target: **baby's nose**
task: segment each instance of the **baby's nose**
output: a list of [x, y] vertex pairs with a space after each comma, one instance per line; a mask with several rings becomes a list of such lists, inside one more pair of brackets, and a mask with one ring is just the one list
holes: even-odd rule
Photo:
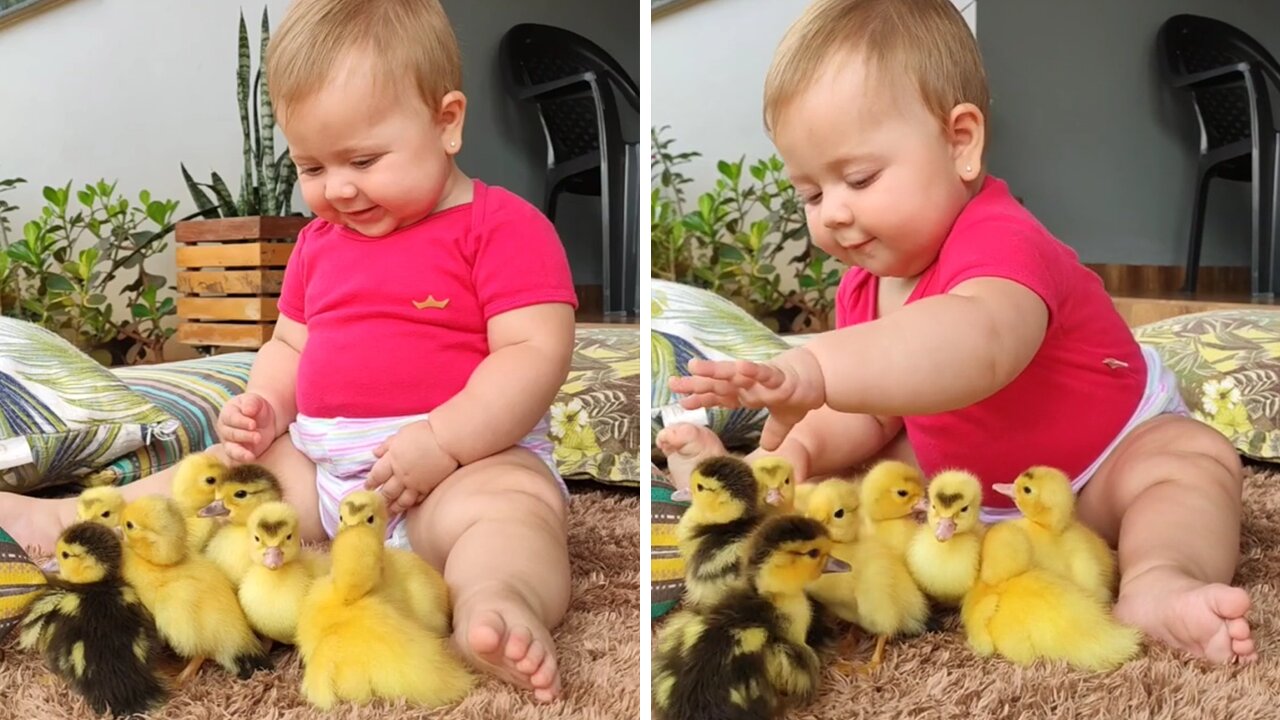
[[841, 203], [823, 203], [821, 216], [824, 227], [831, 229], [848, 226], [853, 223], [853, 216], [851, 211], [848, 207]]
[[325, 185], [326, 197], [329, 201], [338, 200], [348, 200], [356, 197], [358, 193], [356, 186], [348, 182], [331, 182]]

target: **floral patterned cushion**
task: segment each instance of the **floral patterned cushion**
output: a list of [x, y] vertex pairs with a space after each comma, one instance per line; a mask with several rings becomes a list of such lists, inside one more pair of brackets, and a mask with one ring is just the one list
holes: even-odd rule
[[550, 436], [554, 443], [554, 456], [561, 474], [567, 479], [588, 479], [607, 484], [638, 487], [640, 483], [639, 458], [640, 443], [639, 420], [640, 334], [635, 328], [578, 328], [571, 371], [551, 408]]
[[1280, 312], [1269, 308], [1213, 311], [1175, 317], [1135, 328], [1135, 336], [1140, 342], [1155, 347], [1166, 364], [1178, 378], [1184, 399], [1196, 417], [1218, 429], [1229, 439], [1240, 453], [1257, 460], [1280, 461]]

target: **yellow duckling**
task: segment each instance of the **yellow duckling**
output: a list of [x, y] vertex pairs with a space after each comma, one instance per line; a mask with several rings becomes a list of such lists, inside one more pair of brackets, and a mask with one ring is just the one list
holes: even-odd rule
[[251, 627], [260, 634], [280, 643], [294, 644], [299, 613], [304, 599], [316, 578], [328, 572], [328, 556], [304, 550], [298, 530], [298, 514], [293, 507], [283, 502], [272, 501], [259, 506], [250, 516], [247, 527], [252, 539], [252, 565], [245, 574], [238, 589], [238, 598]]
[[818, 484], [810, 496], [807, 516], [825, 525], [835, 543], [831, 555], [852, 566], [851, 572], [825, 575], [809, 586], [807, 594], [842, 619], [857, 624], [877, 637], [876, 649], [864, 672], [873, 672], [882, 663], [886, 642], [891, 637], [915, 635], [924, 630], [930, 611], [928, 601], [912, 577], [904, 561], [886, 544], [875, 537], [859, 538], [860, 522], [857, 511], [860, 502], [858, 485], [847, 480], [831, 479]]
[[952, 470], [940, 473], [929, 483], [927, 524], [919, 529], [908, 547], [906, 559], [909, 570], [919, 586], [929, 597], [948, 605], [958, 605], [977, 580], [980, 560], [983, 527], [979, 518], [982, 496], [982, 487], [977, 477], [967, 472]]
[[1012, 498], [1024, 517], [1015, 521], [1026, 533], [1032, 545], [1035, 563], [1074, 582], [1103, 603], [1110, 603], [1116, 579], [1116, 564], [1114, 554], [1104, 540], [1075, 517], [1075, 498], [1068, 476], [1055, 468], [1036, 466], [1027, 470], [1011, 484], [995, 484], [992, 489]]
[[819, 668], [818, 656], [804, 641], [812, 616], [805, 589], [826, 570], [848, 570], [847, 565], [828, 557], [832, 543], [824, 527], [816, 521], [792, 515], [776, 515], [765, 520], [750, 538], [743, 562], [744, 583], [709, 605], [679, 611], [666, 622], [658, 636], [653, 667], [654, 716], [660, 720], [699, 720], [717, 718], [779, 718], [788, 707], [809, 701], [817, 692]]
[[118, 529], [121, 524], [120, 515], [125, 505], [125, 501], [118, 488], [111, 485], [85, 489], [77, 498], [76, 509], [77, 522], [93, 522], [112, 529]]
[[[407, 611], [411, 617], [421, 620], [432, 633], [444, 637], [451, 635], [451, 605], [449, 589], [441, 573], [413, 552], [395, 548], [387, 548], [384, 553], [383, 574], [380, 584], [380, 590]], [[389, 517], [384, 498], [376, 491], [356, 491], [346, 496], [339, 507], [339, 529], [355, 525], [369, 526], [385, 535]]]
[[796, 486], [794, 480], [794, 470], [789, 461], [779, 456], [772, 456], [759, 459], [752, 463], [751, 468], [759, 487], [759, 497], [760, 507], [768, 513], [794, 513], [796, 505]]
[[760, 523], [761, 515], [757, 482], [750, 467], [741, 459], [729, 455], [706, 459], [694, 469], [690, 479], [691, 503], [677, 523], [677, 548], [686, 565], [684, 603], [689, 606], [709, 605], [740, 582], [739, 565], [748, 535]]
[[902, 462], [887, 460], [878, 463], [870, 469], [861, 482], [860, 514], [862, 518], [864, 536], [878, 538], [900, 556], [905, 555], [907, 546], [920, 526], [914, 515], [918, 505], [925, 496], [923, 477], [918, 469]]
[[190, 552], [187, 545], [187, 527], [173, 499], [159, 496], [147, 496], [128, 504], [123, 511], [124, 529], [124, 578], [137, 592], [143, 603], [153, 616], [161, 638], [180, 655], [192, 661], [179, 677], [180, 684], [193, 677], [206, 657], [213, 658], [226, 669], [245, 680], [257, 669], [271, 669], [271, 663], [249, 626], [232, 587], [225, 575], [208, 559]]
[[162, 701], [166, 691], [156, 669], [158, 643], [152, 618], [141, 603], [135, 590], [125, 585], [121, 575], [122, 551], [118, 534], [99, 523], [79, 522], [65, 529], [57, 542], [55, 556], [59, 561], [59, 575], [35, 604], [20, 626], [19, 647], [41, 651], [50, 670], [68, 682], [76, 692], [83, 696], [97, 713], [110, 712], [118, 718], [147, 711]]
[[983, 541], [981, 570], [978, 582], [964, 600], [961, 616], [969, 643], [976, 653], [984, 656], [997, 653], [1017, 663], [1029, 664], [1038, 659], [1063, 660], [1078, 668], [1094, 671], [1112, 670], [1135, 656], [1140, 648], [1140, 631], [1115, 622], [1106, 606], [1068, 579], [1034, 566], [1032, 543], [1026, 531], [1016, 521], [1000, 523], [990, 529]]
[[178, 465], [171, 484], [171, 494], [181, 510], [188, 528], [188, 546], [194, 552], [201, 552], [221, 524], [215, 517], [200, 516], [200, 511], [215, 502], [217, 487], [228, 471], [227, 466], [213, 454], [205, 452], [187, 455]]
[[245, 464], [229, 469], [217, 485], [216, 500], [198, 513], [202, 517], [225, 517], [227, 521], [209, 540], [204, 552], [232, 581], [233, 586], [237, 587], [253, 562], [251, 552], [252, 544], [247, 527], [248, 518], [256, 508], [265, 503], [282, 500], [282, 491], [278, 480], [267, 468], [254, 464]]
[[383, 577], [384, 533], [372, 523], [342, 526], [333, 542], [331, 551], [332, 567], [330, 574], [318, 579], [304, 601], [297, 628], [297, 644], [305, 666], [302, 690], [308, 702], [322, 709], [330, 709], [339, 701], [367, 702], [375, 698], [403, 698], [415, 704], [437, 707], [461, 699], [471, 687], [473, 678], [449, 649], [445, 638], [433, 634], [378, 590]]

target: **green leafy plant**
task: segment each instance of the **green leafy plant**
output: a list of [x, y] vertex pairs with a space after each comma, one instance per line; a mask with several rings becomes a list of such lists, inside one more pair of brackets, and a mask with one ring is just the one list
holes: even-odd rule
[[[100, 180], [72, 193], [72, 184], [42, 189], [45, 204], [37, 218], [23, 225], [21, 239], [4, 245], [7, 301], [3, 303], [4, 314], [33, 322], [58, 332], [105, 364], [164, 361], [163, 346], [176, 330], [161, 323], [176, 312], [174, 299], [157, 297], [167, 281], [163, 276], [146, 271], [145, 261], [168, 248], [164, 239], [173, 229], [172, 217], [179, 203], [171, 200], [154, 200], [146, 189], [139, 193], [136, 205], [116, 191], [117, 184]], [[129, 317], [118, 320], [108, 296], [121, 281]]]
[[683, 187], [692, 181], [680, 169], [701, 155], [695, 152], [675, 153], [663, 127], [652, 131], [651, 259], [653, 276], [706, 288], [735, 302], [770, 327], [781, 332], [818, 331], [830, 328], [835, 289], [841, 273], [827, 254], [810, 243], [803, 205], [785, 176], [783, 163], [775, 156], [748, 164], [745, 159], [717, 162], [718, 177], [711, 192], [702, 193], [690, 207]]
[[292, 193], [297, 180], [297, 171], [286, 148], [276, 156], [274, 147], [276, 120], [261, 60], [265, 59], [270, 37], [268, 10], [264, 7], [261, 25], [260, 63], [256, 71], [251, 71], [252, 61], [244, 14], [240, 12], [237, 75], [237, 99], [243, 139], [243, 172], [238, 196], [233, 196], [225, 181], [217, 172], [212, 172], [210, 183], [200, 183], [194, 179], [184, 164], [180, 165], [183, 177], [196, 206], [206, 218], [270, 215], [282, 216], [291, 214]]

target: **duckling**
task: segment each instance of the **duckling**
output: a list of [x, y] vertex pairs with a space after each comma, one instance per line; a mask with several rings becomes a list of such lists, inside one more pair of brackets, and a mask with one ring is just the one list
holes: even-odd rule
[[787, 707], [809, 701], [817, 692], [819, 662], [816, 653], [804, 642], [812, 611], [804, 590], [825, 571], [849, 570], [847, 565], [829, 557], [831, 541], [826, 529], [813, 519], [778, 514], [765, 520], [749, 539], [742, 563], [745, 582], [709, 605], [679, 611], [669, 619], [658, 635], [653, 668], [654, 717], [663, 720], [756, 720], [780, 717]]
[[[381, 588], [390, 598], [408, 612], [410, 616], [421, 620], [432, 633], [444, 637], [451, 635], [451, 604], [448, 586], [440, 572], [413, 552], [388, 547], [384, 553], [384, 565]], [[339, 507], [339, 533], [344, 526], [363, 525], [372, 527], [385, 536], [389, 515], [383, 496], [376, 491], [356, 491], [346, 496]]]
[[909, 570], [919, 586], [930, 597], [947, 605], [958, 605], [976, 581], [979, 568], [982, 535], [984, 528], [979, 519], [983, 488], [977, 477], [965, 471], [949, 470], [936, 475], [928, 486], [928, 522], [917, 531], [908, 548], [906, 559]]
[[794, 481], [794, 470], [789, 461], [779, 456], [769, 456], [757, 460], [750, 465], [758, 483], [760, 507], [767, 513], [794, 513], [796, 505], [796, 487]]
[[109, 712], [118, 717], [146, 711], [162, 701], [167, 691], [156, 669], [158, 642], [150, 613], [142, 605], [136, 592], [125, 584], [121, 575], [122, 554], [121, 541], [114, 530], [96, 522], [77, 522], [64, 530], [56, 545], [55, 556], [59, 558], [59, 574], [20, 625], [19, 647], [40, 650], [50, 671], [66, 680], [98, 713]]
[[690, 478], [691, 504], [677, 523], [677, 548], [686, 565], [684, 602], [690, 607], [711, 603], [740, 582], [739, 565], [746, 539], [761, 520], [757, 481], [746, 462], [732, 455], [706, 459], [695, 468]]
[[201, 555], [190, 553], [187, 544], [187, 528], [176, 502], [167, 497], [149, 496], [128, 503], [122, 514], [124, 525], [124, 578], [136, 590], [144, 605], [154, 616], [159, 635], [181, 656], [192, 661], [177, 680], [183, 684], [197, 672], [205, 657], [213, 658], [226, 669], [244, 679], [259, 669], [270, 669], [272, 665], [247, 622], [230, 582], [214, 563]]
[[1094, 671], [1112, 670], [1133, 658], [1139, 652], [1141, 632], [1114, 621], [1106, 605], [1066, 578], [1036, 566], [1033, 561], [1033, 546], [1029, 535], [1017, 521], [998, 523], [988, 531], [983, 541], [980, 579], [964, 599], [961, 616], [970, 646], [980, 655], [999, 654], [1019, 664], [1029, 664], [1038, 659], [1063, 660], [1077, 668]]
[[120, 515], [125, 505], [125, 501], [118, 488], [111, 486], [103, 486], [85, 489], [77, 498], [76, 508], [77, 522], [93, 522], [115, 530], [120, 527]]
[[303, 601], [315, 578], [328, 572], [328, 556], [302, 549], [298, 526], [298, 514], [293, 507], [283, 502], [273, 501], [260, 506], [250, 515], [247, 527], [253, 542], [251, 553], [253, 563], [245, 575], [238, 589], [238, 597], [250, 626], [258, 633], [277, 642], [294, 644], [298, 618]]
[[[808, 587], [808, 594], [841, 619], [857, 624], [877, 637], [876, 649], [864, 672], [874, 672], [882, 663], [886, 642], [891, 637], [916, 635], [923, 631], [929, 616], [929, 603], [912, 577], [904, 561], [885, 543], [877, 537], [860, 538], [860, 520], [857, 511], [860, 501], [858, 484], [842, 479], [831, 479], [818, 484], [811, 494], [806, 515], [826, 526], [835, 544], [831, 554], [854, 568], [851, 572], [825, 575]], [[847, 674], [852, 668], [841, 662], [841, 670]], [[847, 644], [841, 654], [847, 654]]]
[[188, 530], [188, 546], [194, 552], [201, 552], [220, 525], [217, 518], [199, 515], [201, 510], [215, 502], [217, 486], [228, 471], [227, 466], [213, 454], [206, 452], [187, 455], [178, 465], [171, 484], [171, 493], [183, 514]]
[[449, 649], [446, 639], [429, 631], [382, 592], [385, 532], [379, 528], [372, 512], [365, 513], [366, 523], [350, 523], [340, 528], [331, 546], [332, 570], [317, 580], [303, 603], [297, 626], [297, 644], [305, 666], [302, 690], [308, 702], [322, 709], [330, 709], [340, 700], [364, 703], [376, 697], [405, 699], [416, 704], [435, 707], [456, 701], [467, 693], [474, 679]]
[[878, 463], [871, 468], [861, 482], [860, 512], [865, 536], [878, 538], [901, 557], [905, 555], [907, 546], [920, 527], [914, 515], [917, 506], [925, 495], [923, 477], [918, 469], [902, 462], [887, 460]]
[[202, 517], [226, 517], [227, 523], [218, 529], [209, 540], [204, 552], [232, 581], [233, 587], [237, 587], [253, 562], [251, 551], [252, 544], [247, 527], [248, 518], [257, 507], [265, 503], [282, 500], [282, 491], [278, 480], [267, 468], [254, 464], [245, 464], [229, 469], [216, 487], [216, 500], [198, 513]]
[[1037, 465], [1027, 470], [1011, 484], [995, 484], [992, 489], [1013, 499], [1024, 517], [1015, 521], [1027, 534], [1033, 547], [1035, 563], [1074, 582], [1103, 603], [1110, 603], [1116, 579], [1116, 564], [1114, 555], [1105, 540], [1075, 518], [1075, 497], [1068, 477], [1058, 469]]

